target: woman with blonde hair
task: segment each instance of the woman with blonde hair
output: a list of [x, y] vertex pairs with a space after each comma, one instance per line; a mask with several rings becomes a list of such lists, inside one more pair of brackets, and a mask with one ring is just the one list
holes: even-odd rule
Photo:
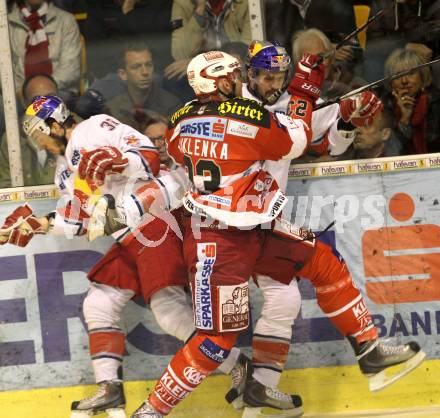
[[[440, 93], [432, 84], [431, 71], [429, 67], [425, 67], [394, 80], [387, 87], [387, 92], [383, 99], [385, 104], [393, 113], [396, 133], [403, 146], [402, 154], [420, 154], [440, 151], [440, 121], [438, 117], [440, 110]], [[414, 50], [407, 48], [400, 48], [392, 51], [385, 64], [385, 76], [392, 76], [398, 73], [415, 67], [425, 62], [421, 56]]]

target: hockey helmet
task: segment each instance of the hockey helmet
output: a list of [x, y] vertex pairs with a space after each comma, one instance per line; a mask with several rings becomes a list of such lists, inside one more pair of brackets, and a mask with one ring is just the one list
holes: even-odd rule
[[249, 46], [245, 62], [247, 69], [260, 70], [265, 70], [271, 72], [279, 72], [288, 71], [290, 68], [291, 58], [287, 53], [286, 49], [277, 42], [272, 43], [267, 41], [260, 41], [254, 40]]
[[[248, 87], [252, 94], [263, 101], [264, 103], [271, 104], [275, 103], [281, 95], [286, 89], [292, 75], [291, 59], [285, 48], [277, 42], [272, 43], [267, 41], [260, 41], [254, 40], [249, 46], [245, 62], [246, 72], [248, 77]], [[271, 73], [284, 73], [284, 80], [281, 88], [268, 97], [263, 97], [258, 91], [258, 86], [255, 80], [261, 70]], [[254, 83], [251, 82], [254, 78]]]
[[217, 79], [224, 77], [228, 78], [232, 83], [241, 75], [240, 62], [236, 58], [226, 53], [219, 51], [211, 51], [200, 54], [193, 58], [190, 62], [187, 69], [188, 82], [193, 89], [199, 100], [205, 100], [217, 96], [219, 92]]
[[61, 125], [65, 122], [70, 115], [70, 113], [63, 101], [58, 96], [51, 96], [38, 96], [32, 99], [32, 103], [26, 109], [22, 124], [24, 132], [30, 138], [34, 132], [38, 130], [50, 136], [50, 129], [49, 118], [57, 122]]

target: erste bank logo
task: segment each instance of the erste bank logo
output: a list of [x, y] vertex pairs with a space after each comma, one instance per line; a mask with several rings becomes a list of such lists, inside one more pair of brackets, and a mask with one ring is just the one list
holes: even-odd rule
[[223, 141], [225, 134], [227, 122], [227, 119], [223, 118], [213, 117], [207, 117], [205, 118], [192, 118], [182, 123], [180, 133], [182, 136], [187, 135], [193, 138], [197, 138], [218, 141]]

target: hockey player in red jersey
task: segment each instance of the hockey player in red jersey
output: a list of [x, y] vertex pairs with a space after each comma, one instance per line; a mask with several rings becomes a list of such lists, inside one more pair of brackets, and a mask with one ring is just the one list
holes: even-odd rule
[[[273, 178], [261, 168], [265, 160], [293, 159], [301, 155], [311, 137], [310, 125], [311, 105], [323, 79], [323, 67], [311, 68], [317, 57], [305, 56], [291, 85], [296, 98], [305, 106], [305, 113], [294, 120], [284, 115], [271, 114], [257, 103], [236, 96], [241, 90], [239, 61], [227, 54], [213, 51], [196, 56], [188, 66], [188, 79], [196, 94], [197, 100], [189, 103], [173, 115], [167, 137], [169, 153], [178, 164], [185, 164], [194, 188], [184, 197], [184, 205], [188, 213], [184, 238], [184, 257], [191, 276], [196, 333], [173, 358], [148, 399], [132, 416], [133, 418], [160, 417], [167, 414], [221, 364], [235, 343], [239, 331], [246, 329], [249, 323], [249, 297], [247, 281], [254, 270], [263, 242], [263, 234], [259, 228], [250, 228], [275, 219], [287, 200]], [[300, 397], [289, 397], [294, 407], [301, 408]], [[279, 145], [273, 147], [275, 137]]]
[[[296, 279], [284, 284], [266, 275], [256, 275], [255, 279], [264, 297], [262, 311], [254, 329], [253, 346], [253, 375], [255, 380], [267, 387], [277, 387], [289, 350], [292, 334], [292, 326], [300, 310], [301, 300]], [[287, 89], [292, 74], [291, 67], [291, 60], [285, 49], [278, 44], [265, 41], [253, 41], [248, 48], [245, 67], [247, 83], [243, 83], [242, 96], [257, 101], [271, 112], [287, 113], [291, 97]], [[320, 153], [324, 152], [336, 155], [344, 152], [353, 140], [355, 127], [346, 123], [339, 115], [339, 105], [335, 104], [329, 107], [313, 112], [311, 121], [312, 131], [312, 138], [309, 149]], [[286, 192], [290, 161], [266, 161], [265, 168], [277, 181], [281, 190]], [[243, 391], [245, 377], [240, 363], [232, 372], [237, 390], [233, 390], [226, 396], [236, 407], [241, 408], [244, 404], [234, 397]], [[272, 346], [277, 349], [270, 356], [264, 353]], [[359, 113], [365, 110], [359, 105], [356, 109]], [[371, 116], [377, 108], [373, 106]]]
[[[243, 392], [248, 405], [259, 407], [254, 391], [262, 390], [261, 385], [272, 388], [277, 386], [288, 355], [292, 334], [292, 325], [299, 311], [301, 300], [294, 276], [303, 274], [311, 279], [317, 290], [318, 302], [340, 331], [349, 338], [363, 372], [367, 375], [374, 375], [384, 370], [384, 363], [378, 362], [381, 351], [388, 354], [399, 353], [398, 362], [408, 362], [406, 371], [417, 365], [425, 356], [421, 352], [413, 358], [418, 349], [417, 344], [390, 347], [378, 342], [377, 336], [364, 302], [358, 291], [354, 288], [346, 266], [331, 253], [330, 248], [323, 246], [313, 238], [312, 234], [278, 219], [275, 228], [288, 231], [283, 240], [276, 234], [269, 235], [265, 244], [262, 260], [257, 265], [255, 278], [264, 295], [264, 303], [260, 317], [254, 329], [253, 345], [253, 373], [250, 379], [243, 370], [246, 364], [238, 364], [232, 372], [235, 382], [233, 390], [227, 395], [227, 399], [240, 407], [244, 405], [238, 396]], [[285, 113], [289, 111], [291, 96], [287, 88], [290, 76], [290, 58], [285, 49], [275, 43], [254, 41], [250, 46], [246, 62], [247, 83], [243, 87], [243, 96], [261, 102], [268, 110]], [[356, 127], [367, 125], [382, 107], [380, 100], [372, 92], [366, 92], [312, 113], [313, 138], [310, 147], [314, 152], [335, 154], [342, 153], [351, 142]], [[281, 190], [286, 191], [289, 162], [279, 161], [267, 161], [264, 166], [277, 180]], [[311, 253], [320, 253], [321, 262], [315, 261], [313, 268], [296, 269], [291, 255], [299, 256], [304, 249]], [[384, 387], [404, 375], [394, 376], [384, 380], [380, 374], [369, 383], [374, 390]], [[352, 310], [357, 310], [360, 317], [359, 323], [350, 325], [347, 320]], [[260, 416], [259, 408], [246, 408], [245, 417]], [[370, 348], [377, 358], [374, 366], [369, 362], [367, 352]], [[285, 416], [297, 416], [294, 411], [285, 411]], [[295, 243], [289, 250], [288, 235]], [[348, 312], [346, 319], [342, 317], [344, 310]], [[279, 273], [284, 270], [283, 279]], [[339, 309], [341, 314], [334, 315]], [[299, 264], [304, 264], [305, 258]]]
[[[354, 285], [345, 265], [334, 255], [329, 247], [315, 240], [313, 235], [297, 229], [287, 222], [276, 220], [273, 230], [267, 233], [256, 230], [242, 231], [239, 227], [247, 227], [276, 218], [278, 205], [270, 206], [275, 200], [282, 206], [281, 192], [270, 174], [264, 171], [264, 163], [258, 167], [252, 159], [264, 150], [264, 131], [257, 122], [264, 121], [265, 113], [253, 103], [235, 98], [227, 100], [238, 83], [233, 71], [237, 64], [225, 54], [207, 53], [196, 57], [188, 69], [188, 78], [199, 99], [174, 114], [169, 135], [169, 151], [178, 163], [186, 165], [194, 187], [184, 199], [185, 208], [194, 215], [192, 225], [200, 228], [197, 238], [187, 227], [184, 242], [185, 260], [191, 271], [196, 327], [199, 331], [173, 359], [149, 398], [134, 414], [133, 418], [158, 417], [167, 413], [196, 387], [220, 363], [235, 339], [233, 333], [247, 326], [247, 315], [237, 313], [236, 306], [230, 303], [234, 294], [248, 295], [248, 288], [242, 285], [252, 270], [288, 284], [296, 274], [306, 277], [316, 286], [319, 304], [343, 335], [351, 336], [363, 373], [376, 373], [390, 366], [404, 362], [420, 363], [424, 355], [416, 343], [388, 348], [377, 341], [377, 333], [362, 297]], [[287, 132], [296, 132], [295, 138], [310, 140], [310, 109], [319, 95], [319, 73], [312, 73], [313, 57], [307, 57], [298, 64], [296, 75], [288, 87], [294, 94], [289, 106], [293, 115], [300, 118], [292, 121], [271, 115], [282, 126], [290, 127]], [[259, 408], [267, 406], [289, 411], [290, 416], [300, 416], [300, 397], [282, 394], [275, 388], [268, 388], [253, 378], [247, 363], [240, 368], [246, 372], [248, 389], [244, 394], [244, 400], [248, 405]], [[276, 344], [263, 343], [257, 347], [258, 355], [267, 358], [285, 354], [277, 351]], [[281, 150], [270, 150], [266, 158], [275, 160], [274, 151], [280, 152], [287, 156], [281, 144]], [[264, 243], [262, 255], [251, 270], [263, 239]], [[265, 126], [279, 135], [271, 138], [286, 138], [272, 125]], [[252, 139], [255, 148], [250, 147], [242, 138]], [[284, 263], [278, 263], [278, 254], [283, 254]], [[204, 217], [215, 219], [211, 222], [205, 222]], [[215, 352], [222, 352], [222, 358], [216, 357]], [[221, 231], [222, 223], [228, 227]], [[241, 311], [244, 298], [240, 298]]]

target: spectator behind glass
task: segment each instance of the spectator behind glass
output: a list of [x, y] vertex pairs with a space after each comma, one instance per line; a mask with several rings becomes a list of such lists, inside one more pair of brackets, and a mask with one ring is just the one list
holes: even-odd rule
[[[422, 154], [428, 152], [440, 152], [440, 93], [431, 83], [432, 79], [429, 66], [394, 80], [387, 86], [388, 91], [383, 98], [385, 106], [393, 113], [394, 117], [397, 135], [403, 146], [402, 154]], [[385, 65], [385, 76], [391, 76], [414, 67], [423, 63], [423, 59], [413, 49], [397, 49], [388, 58]]]
[[[322, 31], [331, 39], [333, 39], [333, 35], [342, 34], [348, 34], [352, 32], [356, 29], [355, 17], [353, 7], [353, 3], [358, 3], [351, 0], [312, 0], [308, 2], [304, 0], [303, 3], [308, 3], [307, 7], [306, 6], [304, 16], [305, 28], [316, 28]], [[299, 1], [297, 1], [298, 6]]]
[[[277, 0], [265, 0], [265, 15], [267, 39], [279, 41], [281, 45], [288, 45], [292, 37], [293, 33], [306, 28], [315, 28], [321, 30], [330, 39], [332, 43], [337, 43], [346, 35], [354, 31], [356, 26], [352, 0], [292, 0], [284, 2]], [[344, 46], [336, 52], [336, 60], [346, 61], [353, 58], [350, 46]], [[291, 53], [290, 44], [287, 52]], [[356, 4], [361, 1], [355, 1]]]
[[44, 74], [51, 75], [56, 81], [59, 87], [60, 93], [65, 99], [69, 98], [70, 94], [78, 91], [80, 72], [80, 35], [78, 26], [73, 15], [58, 8], [49, 1], [39, 0], [26, 0], [24, 1], [16, 1], [8, 15], [10, 37], [16, 89], [19, 93], [25, 78], [29, 77], [34, 74]]
[[112, 115], [123, 122], [139, 130], [141, 125], [146, 119], [146, 110], [153, 110], [164, 115], [169, 115], [183, 104], [177, 97], [161, 88], [153, 78], [154, 70], [153, 58], [149, 47], [143, 42], [127, 44], [123, 52], [118, 72], [120, 79], [126, 82], [126, 91], [108, 102], [108, 107]]
[[153, 143], [159, 150], [161, 164], [171, 167], [172, 163], [172, 159], [167, 152], [166, 143], [164, 139], [165, 133], [167, 129], [167, 119], [161, 115], [157, 114], [149, 114], [150, 118], [146, 124], [143, 128], [142, 131]]
[[393, 131], [393, 116], [388, 109], [384, 108], [380, 113], [376, 115], [371, 124], [361, 127], [357, 127], [355, 139], [346, 152], [337, 157], [337, 160], [370, 159], [370, 158], [389, 157], [400, 155], [401, 145]]
[[180, 79], [186, 75], [186, 69], [191, 58], [201, 52], [210, 50], [219, 49], [227, 42], [242, 42], [247, 45], [251, 42], [250, 21], [247, 0], [173, 0], [171, 23], [173, 31], [172, 35], [171, 52], [175, 61], [166, 68], [164, 74], [166, 78], [171, 79], [175, 78]]
[[91, 80], [101, 78], [118, 65], [118, 55], [114, 52], [122, 47], [123, 43], [130, 41], [147, 41], [155, 58], [156, 71], [162, 73], [164, 68], [172, 61], [171, 54], [171, 32], [170, 27], [172, 0], [86, 0], [87, 6], [87, 18], [82, 23], [82, 32], [87, 42], [87, 53], [88, 75]]
[[305, 11], [309, 5], [310, 0], [286, 1], [282, 2], [278, 0], [266, 0], [264, 3], [264, 18], [266, 26], [266, 39], [272, 41], [270, 42], [276, 41], [280, 43], [280, 45], [285, 45], [287, 51], [291, 56], [291, 41], [293, 33], [301, 29], [305, 29], [304, 20]]
[[[350, 70], [348, 66], [342, 66], [335, 64], [334, 53], [324, 60], [325, 70], [325, 80], [322, 88], [321, 97], [323, 99], [335, 97], [346, 93], [354, 89], [366, 84], [366, 82], [353, 74]], [[334, 47], [326, 35], [321, 30], [313, 29], [302, 30], [295, 33], [292, 39], [293, 58], [296, 63], [300, 60], [304, 52], [315, 55], [324, 54], [334, 51]]]
[[[87, 39], [108, 38], [124, 35], [138, 35], [142, 33], [161, 32], [169, 31], [169, 24], [171, 13], [172, 0], [85, 0], [87, 4], [88, 19], [85, 28], [85, 36]], [[76, 3], [76, 0], [64, 0], [65, 3]]]
[[371, 8], [370, 17], [382, 10], [388, 11], [368, 27], [363, 77], [370, 82], [383, 77], [384, 64], [388, 56], [394, 49], [404, 47], [407, 42], [423, 44], [430, 48], [436, 57], [440, 52], [440, 0], [398, 0], [371, 0]]
[[[56, 161], [56, 157], [52, 154], [46, 151], [42, 151], [32, 148], [24, 133], [20, 130], [20, 138], [21, 154], [23, 167], [24, 185], [29, 186], [47, 184], [52, 184], [54, 180]], [[22, 93], [23, 101], [22, 105], [24, 110], [31, 102], [33, 97], [43, 95], [57, 95], [57, 85], [55, 81], [51, 76], [43, 74], [35, 74], [26, 79], [23, 84], [23, 89]], [[0, 147], [0, 188], [11, 187], [10, 168], [8, 158], [8, 147], [6, 137], [4, 133]]]

